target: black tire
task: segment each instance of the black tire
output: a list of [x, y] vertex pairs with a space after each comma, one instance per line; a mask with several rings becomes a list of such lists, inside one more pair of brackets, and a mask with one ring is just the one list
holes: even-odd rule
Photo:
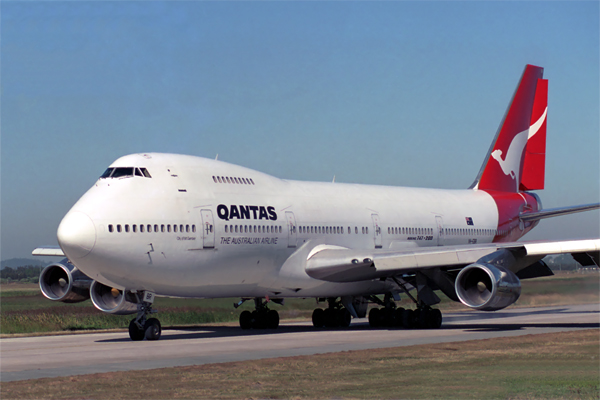
[[252, 328], [255, 329], [264, 329], [266, 326], [266, 312], [262, 312], [254, 311], [251, 314]]
[[350, 326], [352, 317], [350, 313], [347, 309], [343, 308], [339, 310], [338, 310], [337, 314], [338, 326], [343, 327], [345, 328]]
[[372, 308], [369, 312], [368, 317], [369, 323], [371, 327], [375, 328], [380, 326], [380, 310], [377, 308]]
[[147, 340], [159, 340], [161, 336], [161, 325], [158, 319], [154, 318], [149, 318], [146, 322], [144, 326], [145, 330], [145, 336]]
[[381, 325], [387, 327], [394, 327], [396, 326], [395, 313], [395, 309], [389, 308], [383, 308], [380, 313]]
[[325, 327], [332, 328], [334, 328], [338, 326], [335, 310], [328, 308], [324, 310], [324, 315], [323, 313], [324, 319], [324, 323]]
[[277, 329], [279, 325], [279, 321], [280, 321], [278, 313], [276, 310], [269, 310], [266, 315], [266, 324], [268, 329]]
[[404, 311], [403, 316], [402, 322], [403, 326], [407, 329], [411, 329], [415, 327], [414, 312], [414, 310], [408, 309]]
[[422, 308], [424, 309], [416, 310], [416, 318], [417, 324], [416, 324], [419, 329], [429, 329], [429, 316], [430, 314], [429, 309]]
[[404, 326], [403, 323], [405, 309], [401, 307], [395, 310], [395, 326], [400, 328]]
[[313, 311], [312, 318], [313, 326], [317, 328], [321, 328], [325, 326], [325, 319], [324, 310], [319, 308], [318, 308]]
[[145, 336], [145, 332], [144, 329], [140, 329], [136, 323], [135, 324], [135, 319], [130, 322], [129, 327], [129, 335], [132, 341], [139, 341], [143, 340]]
[[432, 309], [430, 313], [429, 314], [429, 327], [432, 329], [440, 329], [442, 325], [442, 314], [440, 310], [438, 309]]
[[239, 322], [241, 329], [250, 329], [252, 326], [252, 315], [250, 311], [246, 310], [241, 313], [239, 318]]

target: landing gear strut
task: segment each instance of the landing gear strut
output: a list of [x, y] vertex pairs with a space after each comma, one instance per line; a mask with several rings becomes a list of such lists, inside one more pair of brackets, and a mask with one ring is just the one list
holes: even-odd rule
[[318, 308], [313, 311], [312, 317], [313, 327], [348, 327], [351, 322], [351, 313], [343, 306], [341, 302], [336, 300], [336, 298], [328, 298], [328, 308], [324, 309], [325, 310]]
[[132, 341], [140, 341], [145, 338], [148, 340], [158, 340], [161, 336], [161, 325], [158, 319], [154, 318], [147, 318], [147, 316], [158, 311], [152, 309], [152, 304], [154, 297], [154, 295], [148, 292], [144, 292], [142, 297], [139, 293], [135, 294], [138, 300], [137, 307], [137, 317], [132, 320], [129, 325], [129, 334]]
[[[254, 298], [255, 306], [255, 311], [251, 312], [247, 310], [243, 311], [240, 315], [239, 320], [240, 327], [243, 329], [274, 329], [278, 328], [279, 322], [279, 313], [275, 310], [270, 310], [267, 306], [268, 300], [263, 302], [263, 298]], [[244, 299], [239, 303], [237, 303], [238, 306], [245, 301]]]

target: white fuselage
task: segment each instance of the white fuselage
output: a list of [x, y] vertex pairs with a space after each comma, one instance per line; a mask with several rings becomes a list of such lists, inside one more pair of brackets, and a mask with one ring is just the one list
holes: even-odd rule
[[[153, 291], [157, 295], [195, 297], [324, 297], [385, 292], [388, 284], [379, 280], [353, 283], [330, 283], [311, 278], [305, 272], [306, 260], [313, 247], [324, 244], [356, 249], [387, 249], [491, 242], [497, 233], [498, 211], [495, 201], [487, 192], [476, 190], [441, 190], [334, 183], [304, 182], [282, 180], [250, 169], [218, 161], [195, 157], [154, 153], [124, 156], [110, 166], [146, 168], [151, 177], [135, 176], [100, 179], [73, 207], [59, 227], [58, 236], [63, 251], [80, 270], [94, 280], [122, 289]], [[91, 224], [78, 236], [89, 238], [86, 245], [71, 246], [68, 235], [75, 235], [71, 221], [78, 220], [89, 217]]]

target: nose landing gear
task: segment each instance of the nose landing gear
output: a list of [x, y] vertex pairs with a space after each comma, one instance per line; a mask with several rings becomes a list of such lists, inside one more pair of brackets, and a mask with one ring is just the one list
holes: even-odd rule
[[139, 293], [135, 293], [137, 300], [138, 298], [137, 309], [137, 317], [132, 320], [129, 325], [129, 334], [132, 341], [140, 341], [145, 338], [148, 340], [156, 340], [160, 339], [162, 330], [159, 320], [155, 318], [146, 318], [149, 315], [158, 311], [151, 308], [155, 296], [149, 292], [142, 292], [141, 297]]

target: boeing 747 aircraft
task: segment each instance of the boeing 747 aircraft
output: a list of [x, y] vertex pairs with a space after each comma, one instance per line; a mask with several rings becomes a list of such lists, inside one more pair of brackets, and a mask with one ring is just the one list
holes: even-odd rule
[[[367, 314], [371, 326], [399, 326], [407, 328], [438, 328], [443, 324], [440, 310], [431, 307], [440, 301], [437, 290], [471, 308], [484, 311], [501, 310], [519, 299], [522, 279], [553, 275], [541, 258], [550, 254], [570, 253], [583, 265], [599, 265], [600, 239], [535, 242], [516, 242], [537, 225], [540, 219], [599, 208], [597, 204], [543, 210], [539, 196], [531, 191], [544, 189], [547, 100], [547, 82], [540, 67], [527, 65], [476, 179], [469, 189], [447, 190], [284, 180], [233, 164], [192, 156], [152, 153], [127, 155], [115, 161], [64, 217], [56, 232], [60, 248], [37, 248], [33, 255], [65, 256], [65, 260], [47, 266], [40, 275], [40, 288], [47, 299], [75, 303], [90, 298], [99, 310], [114, 314], [137, 314], [128, 327], [131, 340], [157, 340], [162, 335], [159, 320], [150, 317], [155, 296], [208, 298], [231, 297], [254, 301], [256, 311], [240, 313], [240, 328], [278, 328], [279, 315], [272, 305], [290, 297], [319, 299], [328, 305], [314, 311], [312, 320], [315, 327], [349, 326], [352, 318], [366, 317], [369, 302], [379, 305]], [[414, 310], [396, 307], [400, 294], [414, 300]]]

